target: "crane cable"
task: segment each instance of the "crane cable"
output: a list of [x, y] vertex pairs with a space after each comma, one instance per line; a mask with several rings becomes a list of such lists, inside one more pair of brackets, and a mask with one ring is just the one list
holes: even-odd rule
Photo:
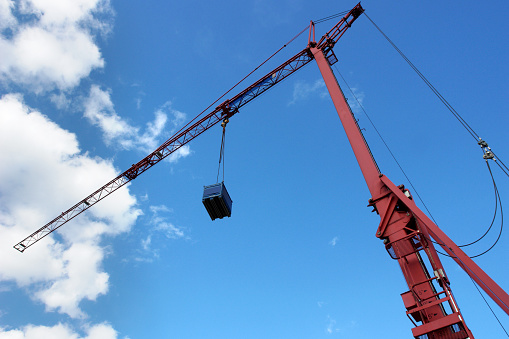
[[477, 134], [470, 126], [455, 110], [449, 103], [438, 91], [429, 81], [405, 55], [392, 41], [373, 21], [364, 11], [365, 15], [368, 19], [383, 36], [400, 55], [409, 65], [434, 93], [465, 128], [477, 142], [480, 138]]
[[[437, 224], [437, 223], [428, 208], [410, 179], [395, 156], [377, 128], [371, 119], [348, 83], [336, 66], [335, 64], [334, 67], [347, 87], [366, 117], [389, 152], [395, 162], [409, 183], [418, 198], [421, 202], [433, 221]], [[483, 235], [476, 240], [467, 244], [457, 246], [460, 247], [466, 247], [476, 243], [486, 236], [493, 226], [497, 214], [499, 202], [500, 204], [501, 225], [499, 234], [494, 244], [489, 248], [483, 252], [474, 256], [469, 257], [472, 258], [478, 257], [490, 251], [498, 242], [501, 236], [503, 228], [503, 217], [502, 204], [499, 192], [492, 172], [487, 159], [485, 159], [493, 184], [495, 195], [495, 209], [492, 221], [490, 225]], [[438, 253], [446, 256], [450, 256], [437, 250]], [[436, 244], [443, 245], [431, 239], [430, 240]]]
[[296, 39], [306, 31], [310, 26], [306, 26], [305, 28], [301, 30], [298, 34], [291, 39], [270, 56], [254, 69], [243, 78], [234, 85], [218, 98], [208, 106], [201, 112], [180, 129], [176, 134], [180, 133], [182, 131], [186, 128], [193, 122], [206, 112], [210, 108], [229, 93], [255, 72], [266, 63], [282, 50], [285, 48]]
[[221, 143], [219, 159], [218, 173], [217, 174], [216, 183], [219, 183], [219, 177], [221, 166], [222, 163], [223, 167], [222, 180], [224, 183], [224, 176], [225, 166], [224, 159], [225, 139], [225, 135], [226, 125], [227, 125], [229, 121], [226, 117], [221, 124], [222, 128], [223, 127]]
[[472, 282], [481, 296], [482, 298], [485, 302], [493, 315], [496, 319], [499, 324], [508, 337], [509, 337], [509, 334], [503, 325], [486, 299], [479, 288], [477, 284], [472, 277], [469, 278], [473, 281]]
[[[480, 138], [470, 125], [459, 115], [449, 103], [436, 89], [429, 81], [405, 55], [379, 27], [366, 15], [371, 22], [407, 62], [412, 68], [453, 114], [478, 142], [479, 146], [483, 149], [483, 157], [486, 161], [493, 185], [495, 194], [495, 210], [493, 214], [493, 218], [490, 225], [483, 235], [474, 241], [463, 245], [458, 245], [458, 247], [466, 247], [474, 244], [478, 242], [486, 236], [492, 228], [496, 218], [498, 209], [498, 201], [502, 205], [499, 192], [489, 165], [488, 159], [496, 159], [493, 152], [486, 142]], [[362, 105], [353, 91], [346, 81], [346, 80], [336, 66], [334, 66], [339, 75], [348, 88], [355, 100], [366, 116], [385, 146], [414, 191], [428, 213], [436, 224], [437, 223], [426, 205], [404, 170], [389, 147]], [[500, 206], [500, 211], [502, 220], [498, 237], [494, 244], [484, 252], [469, 258], [476, 258], [490, 251], [497, 243], [502, 233], [503, 225], [503, 219], [502, 206]], [[337, 17], [345, 13], [343, 12], [315, 21], [315, 23], [320, 23]], [[507, 174], [498, 162], [498, 166]], [[448, 256], [447, 254], [437, 251], [441, 254]], [[504, 167], [506, 166], [501, 162]]]
[[312, 21], [316, 24], [322, 23], [336, 18], [342, 16], [343, 16], [350, 12], [351, 11], [347, 11], [349, 10], [341, 12], [322, 18], [317, 20]]
[[[477, 240], [459, 247], [469, 246], [481, 240], [490, 230], [496, 217], [498, 202], [500, 202], [501, 225], [499, 234], [496, 240], [492, 246], [482, 253], [471, 257], [472, 258], [478, 257], [490, 251], [498, 242], [501, 236], [503, 227], [503, 215], [501, 198], [492, 172], [488, 160], [492, 159], [509, 178], [509, 169], [496, 155], [489, 147], [475, 132], [425, 77], [401, 51], [381, 30], [369, 17], [364, 11], [366, 16], [380, 32], [407, 62], [435, 94], [475, 139], [476, 139], [483, 150], [483, 157], [485, 160], [493, 182], [496, 202], [494, 216], [491, 224], [487, 231]], [[336, 69], [347, 86], [353, 96], [389, 152], [400, 169], [412, 187], [414, 191], [432, 219], [436, 222], [422, 199], [392, 152], [374, 124], [348, 84], [335, 65]], [[509, 337], [508, 333], [493, 310], [473, 279], [471, 279], [477, 290], [505, 333]], [[450, 257], [450, 256], [437, 250], [440, 254]]]
[[[430, 216], [436, 224], [436, 222], [422, 199], [413, 185], [411, 181], [402, 167], [378, 130], [350, 86], [348, 84], [343, 76], [336, 66], [334, 64], [334, 67], [340, 76], [361, 109], [364, 113], [370, 123], [400, 169], [421, 202]], [[489, 164], [488, 159], [485, 159], [489, 171], [493, 182], [496, 201], [495, 199], [496, 205], [493, 219], [487, 231], [479, 238], [471, 243], [458, 246], [463, 247], [471, 245], [482, 239], [490, 230], [494, 222], [497, 212], [498, 201], [500, 203], [501, 225], [499, 234], [494, 244], [488, 249], [482, 253], [471, 257], [470, 258], [478, 257], [490, 251], [498, 242], [501, 236], [503, 227], [503, 217], [502, 204], [499, 192]], [[509, 338], [509, 335], [505, 328], [484, 296], [475, 281], [470, 277], [475, 287], [499, 324]], [[450, 258], [450, 255], [441, 252], [435, 249], [439, 253]], [[439, 244], [439, 243], [430, 238], [433, 243]]]
[[400, 55], [432, 91], [437, 97], [447, 108], [451, 113], [477, 142], [483, 150], [485, 156], [489, 157], [494, 160], [504, 173], [509, 177], [509, 168], [504, 164], [500, 158], [496, 157], [494, 152], [490, 149], [488, 145], [473, 129], [441, 94], [398, 47], [394, 43], [364, 11], [364, 14], [368, 19], [390, 44]]
[[[488, 160], [494, 160], [503, 172], [505, 174], [509, 177], [509, 169], [495, 154], [488, 145], [486, 141], [482, 140], [479, 136], [473, 129], [450, 104], [438, 91], [410, 60], [380, 28], [366, 13], [364, 13], [368, 19], [390, 44], [409, 65], [426, 84], [455, 117], [477, 142], [483, 152], [483, 159], [485, 159], [491, 177], [493, 182], [495, 194], [495, 203], [496, 203], [493, 220], [487, 231], [478, 239], [468, 244], [461, 245], [458, 247], [465, 247], [474, 244], [483, 238], [491, 229], [497, 213], [498, 203], [499, 201], [501, 205], [501, 201], [497, 186], [492, 172], [488, 162]], [[416, 194], [435, 223], [436, 222], [430, 212], [426, 205], [395, 158], [391, 151], [389, 151], [414, 190]], [[503, 216], [502, 207], [500, 205], [501, 217], [501, 224], [499, 236], [493, 245], [487, 250], [470, 258], [474, 258], [484, 254], [491, 250], [498, 241], [503, 228]], [[368, 118], [373, 126], [372, 121]], [[381, 139], [380, 133], [377, 132]], [[384, 144], [388, 147], [385, 141]], [[448, 254], [440, 253], [444, 255]]]

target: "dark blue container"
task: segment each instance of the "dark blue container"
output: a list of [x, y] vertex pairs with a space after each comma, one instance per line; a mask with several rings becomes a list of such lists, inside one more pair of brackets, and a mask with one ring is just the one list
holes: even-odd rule
[[207, 210], [208, 213], [212, 220], [214, 220], [217, 218], [230, 217], [232, 208], [232, 201], [229, 195], [223, 182], [212, 185], [204, 186], [204, 191], [202, 201]]

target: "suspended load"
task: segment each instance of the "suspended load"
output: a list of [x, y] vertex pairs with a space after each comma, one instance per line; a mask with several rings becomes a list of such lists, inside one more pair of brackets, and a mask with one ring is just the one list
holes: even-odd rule
[[[221, 124], [223, 130], [220, 150], [219, 163], [216, 184], [205, 186], [203, 195], [202, 202], [206, 208], [208, 213], [212, 220], [219, 218], [221, 219], [226, 216], [231, 217], [232, 201], [228, 193], [224, 184], [224, 158], [225, 136], [225, 128], [229, 121], [226, 117]], [[219, 177], [221, 166], [222, 165], [223, 173], [222, 181], [219, 183]]]
[[204, 189], [202, 201], [208, 213], [211, 218], [211, 220], [215, 220], [217, 218], [230, 217], [232, 208], [232, 201], [229, 195], [223, 182], [212, 185], [204, 186]]

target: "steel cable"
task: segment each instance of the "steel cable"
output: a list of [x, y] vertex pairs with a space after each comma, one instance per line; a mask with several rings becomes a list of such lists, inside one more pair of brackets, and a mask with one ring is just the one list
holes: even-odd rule
[[406, 56], [392, 41], [373, 21], [364, 11], [365, 15], [368, 19], [383, 36], [417, 74], [426, 84], [439, 99], [449, 110], [463, 126], [471, 135], [477, 142], [480, 139], [478, 135], [453, 107], [449, 103], [431, 83], [419, 70]]
[[180, 129], [175, 135], [176, 135], [186, 128], [194, 121], [197, 119], [210, 108], [240, 84], [267, 62], [271, 59], [283, 49], [285, 48], [297, 38], [309, 28], [309, 26], [305, 26], [307, 27], [302, 30], [295, 36], [286, 43], [259, 65], [253, 70], [244, 77], [213, 102], [195, 117]]
[[334, 19], [338, 17], [343, 16], [348, 13], [350, 12], [348, 11], [342, 11], [344, 12], [337, 13], [317, 20], [312, 21], [316, 24], [317, 24], [330, 20]]
[[[419, 200], [420, 200], [431, 219], [437, 224], [431, 213], [415, 187], [390, 148], [360, 102], [349, 85], [346, 80], [336, 66], [334, 67], [347, 87], [361, 109], [390, 154], [397, 165], [409, 183]], [[490, 248], [484, 252], [471, 257], [474, 258], [483, 255], [492, 249], [500, 239], [503, 227], [503, 216], [500, 195], [492, 172], [487, 159], [486, 162], [493, 184], [495, 196], [495, 209], [492, 221], [486, 232], [476, 240], [470, 243], [462, 245], [458, 245], [458, 247], [464, 247], [469, 246], [478, 242], [488, 234], [492, 227], [496, 218], [499, 202], [500, 204], [501, 222], [501, 226], [498, 238]], [[430, 240], [434, 243], [442, 246], [442, 244], [431, 239]], [[438, 253], [450, 257], [450, 256], [437, 250]]]

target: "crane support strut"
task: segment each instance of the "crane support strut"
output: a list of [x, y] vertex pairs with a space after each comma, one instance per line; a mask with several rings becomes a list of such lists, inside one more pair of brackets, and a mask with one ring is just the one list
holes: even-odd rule
[[[407, 315], [416, 326], [411, 330], [415, 338], [427, 335], [426, 338], [459, 339], [474, 338], [467, 326], [452, 293], [449, 280], [432, 242], [433, 238], [465, 271], [505, 312], [509, 314], [509, 295], [497, 284], [416, 206], [409, 191], [402, 186], [397, 186], [381, 173], [330, 66], [332, 62], [328, 56], [333, 52], [329, 49], [315, 45], [310, 41], [310, 50], [319, 68], [350, 143], [372, 197], [368, 204], [380, 215], [381, 221], [376, 233], [377, 237], [384, 241], [386, 249], [392, 258], [397, 260], [410, 290], [402, 294], [403, 301], [407, 311]], [[432, 269], [433, 275], [429, 274], [428, 267]], [[424, 254], [429, 260], [425, 263]], [[416, 322], [422, 323], [417, 327]]]

